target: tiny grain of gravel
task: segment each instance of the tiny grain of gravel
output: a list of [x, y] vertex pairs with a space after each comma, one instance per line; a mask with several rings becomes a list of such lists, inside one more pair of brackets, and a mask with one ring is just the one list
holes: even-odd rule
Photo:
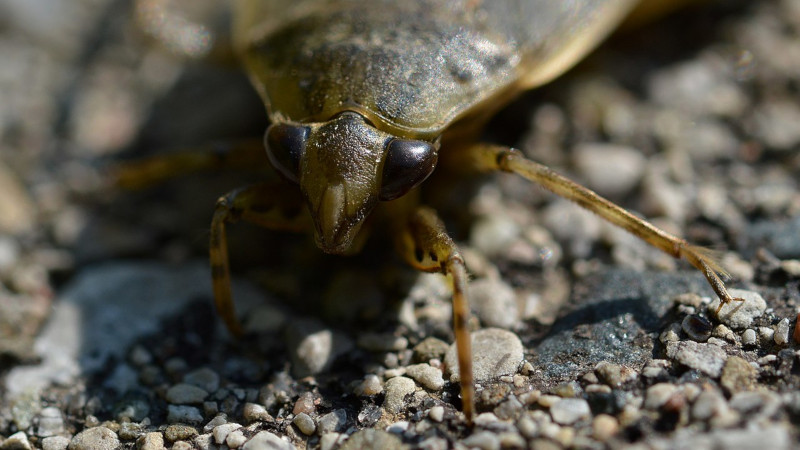
[[108, 189], [101, 171], [113, 161], [263, 134], [263, 108], [240, 73], [227, 67], [182, 61], [145, 42], [131, 21], [129, 3], [113, 0], [0, 2], [0, 228], [0, 449], [175, 449], [538, 448], [794, 448], [800, 437], [800, 346], [797, 328], [800, 274], [800, 100], [800, 7], [796, 0], [713, 1], [617, 36], [573, 72], [511, 104], [487, 126], [486, 139], [518, 146], [530, 157], [570, 176], [694, 243], [720, 250], [734, 296], [746, 300], [721, 307], [700, 273], [564, 201], [509, 175], [459, 181], [427, 194], [461, 246], [471, 274], [477, 417], [469, 428], [461, 412], [454, 355], [448, 285], [440, 275], [416, 274], [391, 253], [390, 237], [376, 232], [359, 257], [323, 256], [308, 238], [235, 225], [229, 227], [235, 298], [247, 332], [245, 339], [232, 340], [214, 313], [206, 258], [209, 217], [219, 194], [268, 175], [250, 171], [189, 175], [138, 191]]

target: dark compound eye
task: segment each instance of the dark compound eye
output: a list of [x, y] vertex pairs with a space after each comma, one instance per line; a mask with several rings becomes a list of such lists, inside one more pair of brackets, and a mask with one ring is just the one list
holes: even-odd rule
[[432, 144], [425, 141], [393, 139], [387, 144], [387, 152], [384, 162], [380, 200], [392, 200], [400, 197], [422, 182], [432, 173], [437, 161], [438, 155], [437, 148]]
[[289, 180], [294, 182], [298, 182], [300, 162], [311, 130], [307, 127], [283, 123], [278, 123], [270, 126], [267, 130], [265, 136], [265, 145], [269, 161], [280, 174]]

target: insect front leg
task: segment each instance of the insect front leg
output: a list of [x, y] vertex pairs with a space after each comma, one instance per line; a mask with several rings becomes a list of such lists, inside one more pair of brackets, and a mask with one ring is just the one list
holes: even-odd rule
[[215, 169], [248, 169], [265, 166], [263, 142], [259, 139], [244, 140], [206, 145], [195, 148], [189, 148], [173, 153], [153, 156], [145, 159], [122, 163], [111, 170], [111, 177], [115, 185], [127, 189], [140, 189], [150, 187], [179, 176]]
[[236, 314], [231, 292], [231, 284], [226, 231], [226, 225], [240, 220], [258, 225], [269, 229], [289, 231], [302, 231], [311, 227], [310, 218], [306, 212], [300, 193], [295, 189], [288, 189], [284, 182], [265, 182], [237, 189], [226, 194], [217, 201], [211, 225], [209, 248], [213, 290], [216, 308], [231, 333], [238, 337], [244, 333]]
[[662, 230], [597, 194], [589, 189], [574, 182], [543, 165], [525, 158], [520, 151], [508, 147], [489, 144], [476, 144], [468, 149], [471, 166], [484, 171], [496, 170], [515, 173], [596, 214], [602, 218], [628, 231], [653, 246], [676, 258], [683, 258], [703, 273], [714, 291], [721, 300], [716, 312], [718, 315], [723, 305], [735, 301], [745, 301], [740, 298], [732, 298], [719, 275], [725, 276], [726, 272], [716, 260], [711, 250], [689, 244], [684, 240]]
[[463, 411], [468, 422], [471, 423], [474, 412], [474, 397], [471, 340], [467, 325], [469, 314], [469, 307], [466, 295], [467, 279], [466, 267], [457, 247], [446, 231], [443, 224], [434, 210], [426, 207], [418, 207], [409, 217], [404, 230], [398, 236], [398, 246], [401, 254], [410, 265], [419, 270], [429, 272], [440, 272], [450, 277], [453, 291], [453, 325], [457, 348]]

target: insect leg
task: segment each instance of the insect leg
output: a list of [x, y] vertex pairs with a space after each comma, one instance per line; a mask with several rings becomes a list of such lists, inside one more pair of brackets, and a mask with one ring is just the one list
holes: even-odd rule
[[262, 140], [246, 140], [217, 144], [212, 144], [198, 148], [186, 149], [175, 153], [155, 156], [131, 162], [125, 162], [111, 170], [111, 177], [115, 185], [127, 189], [140, 189], [155, 185], [164, 181], [175, 177], [212, 169], [237, 168], [267, 167]]
[[426, 207], [419, 207], [409, 217], [404, 230], [398, 236], [398, 246], [401, 254], [411, 266], [419, 270], [429, 272], [440, 272], [450, 276], [453, 290], [453, 312], [454, 332], [457, 346], [463, 411], [470, 424], [474, 413], [474, 393], [472, 367], [471, 339], [467, 325], [469, 314], [469, 307], [466, 295], [467, 277], [466, 267], [456, 245], [446, 232], [443, 224], [434, 210]]
[[279, 182], [265, 182], [237, 189], [218, 199], [211, 224], [209, 247], [212, 282], [216, 308], [231, 333], [238, 337], [242, 335], [243, 331], [237, 318], [231, 292], [230, 272], [226, 232], [226, 225], [240, 220], [275, 230], [300, 231], [310, 227], [310, 219], [306, 213], [299, 191], [295, 189], [286, 189], [286, 184]]
[[497, 170], [515, 173], [571, 201], [635, 235], [655, 247], [677, 258], [683, 258], [703, 273], [714, 291], [721, 300], [716, 312], [718, 314], [724, 304], [734, 301], [744, 301], [740, 298], [733, 298], [727, 291], [720, 275], [725, 276], [726, 272], [716, 260], [710, 250], [689, 244], [684, 240], [662, 230], [590, 190], [570, 180], [547, 167], [525, 158], [518, 150], [502, 146], [487, 144], [478, 144], [471, 147], [470, 162], [477, 168], [483, 170]]

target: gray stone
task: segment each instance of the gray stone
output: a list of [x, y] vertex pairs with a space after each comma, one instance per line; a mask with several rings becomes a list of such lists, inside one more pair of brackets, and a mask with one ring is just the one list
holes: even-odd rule
[[[64, 436], [53, 436], [45, 438], [41, 441], [42, 446], [42, 450], [65, 450], [69, 447], [70, 439]], [[144, 450], [162, 450], [160, 449], [141, 449]]]
[[214, 440], [217, 444], [224, 444], [229, 434], [238, 429], [241, 428], [241, 424], [230, 422], [232, 423], [227, 423], [214, 427], [212, 433]]
[[742, 346], [752, 346], [757, 344], [757, 336], [755, 330], [748, 328], [742, 334]]
[[511, 329], [518, 324], [520, 317], [519, 305], [514, 290], [506, 283], [499, 279], [485, 277], [470, 282], [468, 290], [470, 305], [484, 326]]
[[405, 350], [408, 346], [408, 340], [404, 337], [386, 333], [365, 333], [358, 336], [357, 346], [368, 351], [379, 352], [395, 352]]
[[400, 376], [402, 377], [395, 377], [387, 380], [384, 386], [385, 396], [383, 407], [390, 413], [395, 414], [401, 412], [405, 407], [405, 396], [415, 393], [416, 385], [412, 379]]
[[[141, 336], [156, 333], [163, 318], [174, 315], [191, 302], [208, 295], [211, 289], [207, 262], [187, 263], [179, 266], [153, 263], [125, 263], [105, 262], [101, 265], [89, 267], [81, 271], [63, 291], [54, 305], [51, 316], [37, 339], [36, 346], [39, 352], [40, 364], [14, 367], [5, 378], [6, 387], [12, 397], [30, 389], [41, 389], [51, 384], [70, 385], [77, 374], [87, 374], [104, 369], [110, 358], [123, 360], [132, 343]], [[236, 285], [238, 307], [263, 302], [263, 295], [247, 284]]]
[[[723, 323], [733, 329], [743, 329], [748, 327], [752, 324], [753, 320], [761, 316], [766, 309], [767, 305], [761, 295], [755, 292], [736, 289], [731, 289], [727, 292], [734, 298], [743, 298], [743, 302], [736, 301], [723, 305], [719, 313], [716, 317]], [[716, 298], [708, 305], [708, 310], [710, 314], [715, 314], [716, 310], [720, 303], [720, 299]]]
[[435, 337], [427, 337], [414, 347], [413, 352], [413, 358], [415, 362], [422, 363], [427, 363], [432, 359], [442, 359], [448, 350], [449, 344]]
[[586, 419], [591, 417], [591, 411], [586, 400], [575, 398], [567, 398], [557, 402], [550, 407], [550, 412], [555, 422], [564, 425], [571, 425], [581, 420]]
[[20, 431], [13, 434], [3, 441], [0, 446], [3, 450], [7, 449], [12, 450], [33, 450], [33, 447], [28, 439], [27, 435], [24, 432]]
[[724, 350], [717, 346], [703, 343], [699, 343], [692, 341], [682, 341], [678, 342], [670, 342], [667, 346], [667, 356], [671, 359], [675, 360], [684, 365], [704, 373], [715, 378], [720, 376], [727, 356]]
[[287, 338], [292, 364], [292, 373], [299, 378], [320, 373], [327, 369], [335, 359], [351, 350], [353, 346], [352, 341], [342, 333], [334, 331], [327, 327], [320, 321], [316, 319], [295, 319], [291, 327], [287, 327]]
[[428, 364], [417, 364], [406, 367], [406, 375], [412, 378], [425, 388], [434, 391], [440, 391], [444, 386], [444, 381], [441, 370], [431, 366]]
[[[473, 374], [476, 382], [488, 381], [502, 376], [515, 374], [523, 360], [523, 346], [517, 334], [501, 329], [489, 328], [473, 332], [471, 336], [472, 340]], [[459, 381], [459, 371], [457, 357], [456, 344], [450, 347], [445, 357], [445, 363], [451, 382]]]
[[410, 448], [402, 442], [400, 438], [388, 432], [374, 429], [363, 429], [350, 436], [340, 448], [340, 450], [351, 450], [372, 449], [393, 450], [405, 449]]
[[678, 386], [671, 383], [657, 383], [647, 389], [644, 403], [644, 407], [650, 410], [657, 410], [669, 400], [674, 394], [678, 390]]
[[347, 425], [347, 412], [343, 409], [337, 409], [320, 417], [317, 421], [316, 427], [319, 435], [332, 432], [341, 432], [345, 430]]
[[626, 194], [640, 181], [644, 173], [646, 159], [639, 149], [619, 145], [599, 143], [591, 143], [578, 145], [574, 150], [574, 158], [575, 166], [586, 181], [587, 186], [604, 196], [617, 198]]
[[49, 407], [42, 410], [39, 415], [39, 422], [37, 430], [37, 435], [41, 437], [47, 437], [61, 434], [65, 431], [63, 418], [59, 409], [55, 407]]
[[159, 432], [150, 432], [143, 435], [137, 442], [137, 447], [141, 450], [161, 450], [165, 449], [164, 439], [162, 434]]
[[180, 383], [169, 388], [166, 393], [166, 398], [168, 402], [175, 404], [201, 404], [208, 396], [208, 392], [201, 388], [191, 384], [184, 383]]
[[195, 425], [200, 425], [203, 421], [203, 416], [201, 411], [197, 407], [182, 405], [168, 405], [167, 420], [168, 423], [181, 423]]
[[69, 450], [114, 450], [118, 448], [120, 443], [116, 433], [105, 427], [100, 426], [87, 429], [75, 435], [69, 445]]
[[780, 346], [786, 346], [789, 342], [789, 338], [790, 324], [788, 319], [784, 318], [777, 324], [773, 338], [775, 343]]
[[308, 436], [312, 435], [316, 430], [316, 425], [313, 420], [308, 414], [304, 413], [300, 413], [295, 416], [292, 422], [302, 433]]
[[219, 387], [220, 379], [219, 374], [208, 368], [201, 368], [188, 373], [183, 378], [183, 382], [200, 388], [207, 392], [212, 393], [216, 391]]
[[474, 433], [462, 441], [462, 444], [468, 448], [477, 448], [483, 450], [500, 450], [500, 440], [496, 433], [489, 431], [479, 431]]
[[292, 444], [283, 440], [276, 435], [268, 431], [260, 431], [242, 446], [242, 450], [295, 450], [296, 447]]

